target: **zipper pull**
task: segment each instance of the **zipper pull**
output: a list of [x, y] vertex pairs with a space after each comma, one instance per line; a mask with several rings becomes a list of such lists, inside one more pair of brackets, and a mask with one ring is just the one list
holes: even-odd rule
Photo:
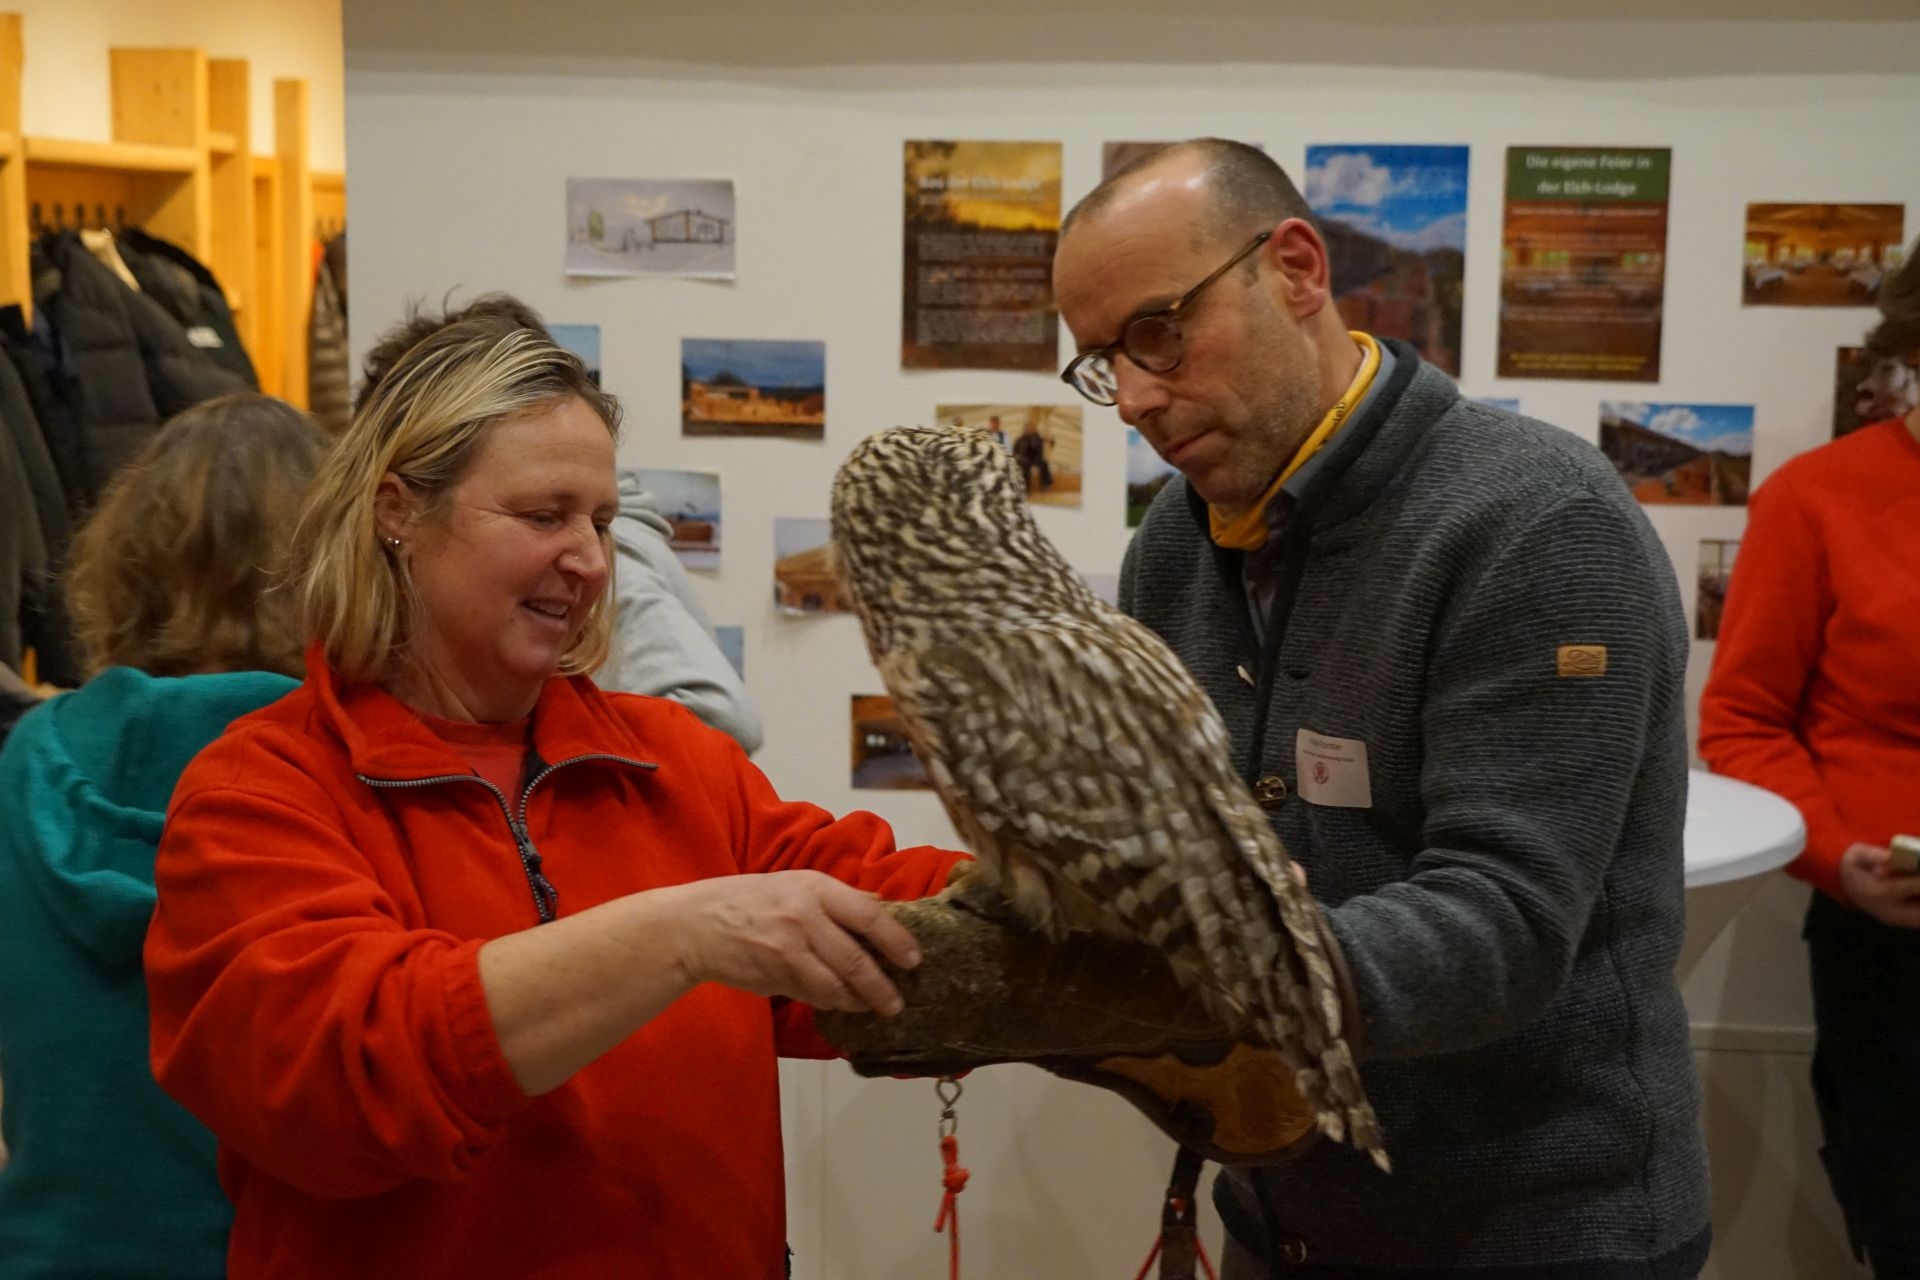
[[527, 827], [519, 820], [510, 819], [510, 826], [526, 874], [536, 896], [536, 907], [542, 923], [555, 919], [557, 911], [557, 889], [542, 872], [543, 860], [534, 845]]

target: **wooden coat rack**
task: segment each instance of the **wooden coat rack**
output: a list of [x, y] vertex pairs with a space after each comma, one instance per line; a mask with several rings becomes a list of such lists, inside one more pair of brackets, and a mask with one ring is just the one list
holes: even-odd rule
[[318, 225], [345, 227], [345, 175], [314, 171], [310, 161], [310, 91], [305, 79], [274, 80], [274, 155], [253, 155], [249, 67], [246, 59], [210, 58], [200, 49], [110, 49], [112, 141], [81, 141], [22, 135], [21, 93], [24, 43], [21, 15], [0, 12], [0, 302], [32, 307], [29, 256], [35, 207], [47, 223], [57, 208], [71, 225], [95, 225], [98, 217], [140, 227], [184, 248], [208, 266], [221, 282], [264, 390], [305, 408], [308, 400], [307, 332], [314, 276], [312, 249]]

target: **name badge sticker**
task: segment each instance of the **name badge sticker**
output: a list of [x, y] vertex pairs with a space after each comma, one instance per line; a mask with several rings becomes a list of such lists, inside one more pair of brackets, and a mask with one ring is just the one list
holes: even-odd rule
[[1372, 807], [1369, 769], [1366, 744], [1359, 740], [1330, 737], [1301, 728], [1296, 735], [1296, 772], [1298, 793], [1306, 802], [1327, 807], [1368, 809]]

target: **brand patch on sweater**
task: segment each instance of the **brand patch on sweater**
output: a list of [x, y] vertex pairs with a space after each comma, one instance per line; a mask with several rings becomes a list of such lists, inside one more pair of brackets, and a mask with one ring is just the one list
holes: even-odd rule
[[1605, 645], [1564, 645], [1558, 648], [1558, 676], [1564, 678], [1605, 676], [1607, 667], [1607, 650]]
[[1326, 807], [1371, 808], [1370, 776], [1366, 746], [1363, 741], [1325, 736], [1303, 728], [1296, 734], [1296, 773], [1298, 794], [1309, 803]]

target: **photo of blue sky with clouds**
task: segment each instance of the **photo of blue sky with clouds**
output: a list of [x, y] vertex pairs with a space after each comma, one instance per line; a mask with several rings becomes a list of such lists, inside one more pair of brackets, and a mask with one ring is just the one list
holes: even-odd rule
[[1440, 248], [1465, 249], [1469, 147], [1460, 146], [1404, 145], [1328, 145], [1308, 147], [1304, 197], [1318, 216], [1335, 219], [1397, 247], [1417, 252]]
[[1752, 405], [1713, 405], [1629, 402], [1604, 402], [1601, 406], [1602, 416], [1618, 418], [1686, 443], [1703, 451], [1749, 457], [1752, 453], [1755, 413]]

